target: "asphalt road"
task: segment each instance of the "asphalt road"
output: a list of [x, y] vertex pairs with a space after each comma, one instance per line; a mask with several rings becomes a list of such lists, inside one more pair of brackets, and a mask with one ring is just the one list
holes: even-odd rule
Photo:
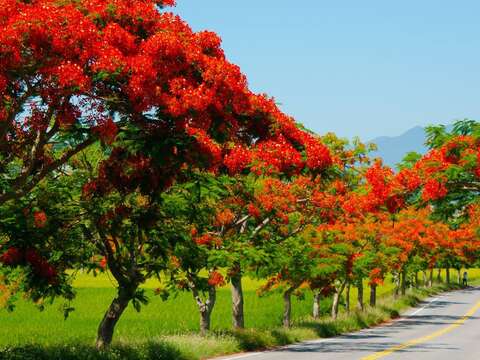
[[418, 307], [409, 311], [397, 320], [386, 325], [333, 338], [306, 342], [290, 346], [274, 351], [238, 355], [224, 359], [267, 360], [316, 360], [355, 359], [368, 360], [383, 359], [387, 360], [394, 359], [424, 360], [428, 359], [441, 360], [480, 360], [480, 288], [468, 288], [468, 289], [452, 292], [428, 299]]

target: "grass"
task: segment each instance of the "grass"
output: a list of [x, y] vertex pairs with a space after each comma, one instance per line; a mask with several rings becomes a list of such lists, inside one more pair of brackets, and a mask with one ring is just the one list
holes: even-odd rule
[[[60, 301], [40, 312], [29, 302], [19, 300], [15, 312], [0, 311], [0, 347], [7, 345], [21, 345], [27, 343], [38, 343], [49, 345], [64, 343], [75, 343], [90, 344], [94, 342], [97, 326], [109, 304], [115, 295], [115, 291], [107, 276], [101, 275], [94, 280], [89, 276], [81, 274], [76, 282], [77, 298], [70, 304], [76, 309], [65, 322], [60, 308], [63, 303]], [[164, 302], [153, 293], [158, 284], [148, 283], [146, 289], [151, 301], [139, 314], [130, 306], [123, 315], [115, 331], [115, 338], [121, 341], [132, 341], [164, 335], [178, 335], [198, 331], [199, 314], [191, 294], [186, 292]], [[256, 294], [257, 282], [246, 279], [245, 284], [246, 326], [250, 328], [269, 329], [281, 323], [282, 299], [279, 293], [259, 298]], [[217, 302], [212, 317], [213, 330], [223, 330], [231, 328], [231, 316], [230, 291], [228, 287], [218, 290]], [[310, 312], [312, 298], [309, 294], [303, 299], [294, 298], [293, 309], [293, 319], [299, 319]]]
[[[78, 292], [77, 297], [71, 304], [76, 310], [64, 321], [60, 301], [39, 312], [31, 303], [20, 300], [14, 313], [0, 312], [0, 359], [150, 359], [201, 359], [218, 355], [248, 350], [267, 348], [313, 338], [330, 336], [370, 326], [388, 320], [432, 293], [446, 289], [442, 286], [410, 292], [406, 297], [393, 301], [390, 295], [394, 287], [390, 281], [378, 288], [379, 302], [378, 307], [362, 313], [353, 312], [349, 315], [340, 312], [338, 320], [334, 322], [327, 317], [315, 321], [309, 316], [313, 299], [309, 293], [302, 299], [293, 299], [293, 319], [295, 326], [289, 330], [281, 329], [282, 299], [279, 292], [259, 299], [255, 291], [261, 283], [249, 279], [245, 280], [245, 314], [247, 331], [231, 332], [230, 292], [228, 288], [219, 289], [218, 299], [212, 317], [212, 334], [204, 338], [196, 334], [198, 330], [198, 312], [190, 293], [181, 293], [175, 298], [164, 301], [153, 295], [153, 290], [160, 285], [152, 280], [144, 286], [151, 297], [151, 303], [138, 314], [129, 306], [116, 328], [113, 351], [99, 354], [93, 347], [97, 326], [115, 293], [111, 279], [106, 274], [95, 278], [80, 273], [75, 283]], [[469, 275], [471, 280], [480, 279], [480, 269], [471, 269]], [[329, 311], [330, 300], [323, 300], [322, 307], [325, 314]], [[352, 290], [351, 305], [356, 303], [356, 290]], [[368, 291], [366, 287], [364, 299], [368, 299]], [[452, 273], [452, 280], [456, 279], [456, 274]]]

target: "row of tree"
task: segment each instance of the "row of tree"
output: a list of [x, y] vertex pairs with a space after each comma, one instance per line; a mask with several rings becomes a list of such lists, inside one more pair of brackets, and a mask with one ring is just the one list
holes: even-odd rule
[[[356, 140], [351, 144], [331, 134], [318, 137], [281, 112], [271, 98], [251, 92], [241, 71], [225, 59], [218, 36], [209, 32], [194, 33], [182, 20], [162, 9], [173, 1], [120, 0], [36, 1], [0, 0], [0, 274], [2, 297], [11, 307], [15, 297], [3, 296], [23, 292], [37, 302], [50, 297], [74, 298], [71, 269], [108, 270], [117, 281], [117, 293], [98, 328], [97, 347], [109, 346], [116, 324], [129, 303], [138, 309], [149, 300], [140, 286], [149, 278], [159, 278], [163, 284], [157, 293], [165, 298], [177, 291], [190, 291], [199, 309], [201, 332], [208, 331], [218, 287], [231, 282], [233, 327], [244, 327], [242, 277], [246, 275], [265, 280], [262, 292], [282, 288], [284, 303], [283, 325], [290, 326], [291, 296], [308, 289], [314, 292], [316, 317], [321, 296], [333, 296], [332, 316], [337, 317], [340, 297], [354, 285], [362, 295], [365, 279], [371, 288], [370, 304], [375, 306], [376, 288], [390, 273], [397, 279], [399, 293], [422, 271], [431, 283], [433, 267], [457, 268], [473, 265], [478, 256], [478, 210], [476, 202], [480, 175], [479, 124], [472, 121], [459, 121], [450, 134], [442, 127], [429, 128], [427, 143], [432, 150], [423, 157], [410, 153], [397, 173], [368, 157], [370, 147]], [[358, 304], [363, 309], [363, 295]]]

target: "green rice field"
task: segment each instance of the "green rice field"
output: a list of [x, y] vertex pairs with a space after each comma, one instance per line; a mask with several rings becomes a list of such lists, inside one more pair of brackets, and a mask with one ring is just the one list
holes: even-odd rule
[[[71, 305], [75, 309], [65, 321], [61, 309], [64, 302], [60, 299], [40, 312], [32, 303], [23, 300], [19, 300], [14, 311], [0, 310], [0, 347], [34, 344], [52, 345], [59, 344], [92, 344], [95, 338], [97, 326], [110, 302], [115, 294], [114, 283], [106, 273], [96, 277], [80, 273], [74, 283], [78, 295]], [[198, 313], [190, 292], [181, 293], [165, 301], [154, 295], [154, 290], [159, 284], [150, 280], [145, 286], [151, 301], [139, 314], [130, 306], [122, 317], [116, 329], [114, 341], [121, 343], [143, 341], [161, 336], [191, 334], [198, 331]], [[244, 282], [245, 298], [245, 316], [247, 328], [268, 329], [277, 327], [281, 324], [282, 298], [280, 293], [274, 293], [260, 298], [255, 292], [261, 283], [247, 278]], [[212, 327], [217, 333], [230, 328], [231, 321], [230, 298], [230, 291], [228, 287], [219, 289], [217, 301], [212, 317]], [[313, 297], [307, 292], [303, 298], [295, 298], [293, 302], [293, 320], [298, 322], [309, 317]], [[392, 292], [393, 285], [389, 280], [377, 290], [380, 297]], [[480, 279], [480, 269], [470, 269], [469, 274], [471, 280]], [[357, 295], [356, 290], [352, 288], [351, 303], [355, 305]], [[326, 314], [329, 310], [329, 300], [324, 300], [323, 309]], [[368, 288], [365, 287], [365, 299], [368, 299]], [[452, 280], [456, 279], [456, 272], [452, 272]]]

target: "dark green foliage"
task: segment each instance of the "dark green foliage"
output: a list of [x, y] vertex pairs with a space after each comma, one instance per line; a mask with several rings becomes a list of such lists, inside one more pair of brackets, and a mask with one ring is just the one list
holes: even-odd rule
[[66, 345], [44, 346], [28, 345], [23, 347], [9, 348], [0, 351], [0, 359], [3, 360], [151, 360], [186, 360], [190, 358], [185, 355], [182, 355], [178, 349], [171, 345], [162, 342], [156, 343], [151, 342], [142, 345], [132, 346], [115, 346], [107, 351], [98, 351], [93, 346], [77, 345]]

